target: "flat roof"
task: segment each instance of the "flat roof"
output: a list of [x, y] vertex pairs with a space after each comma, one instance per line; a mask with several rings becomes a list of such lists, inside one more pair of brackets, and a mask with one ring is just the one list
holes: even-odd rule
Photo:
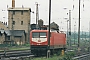
[[15, 7], [16, 8], [8, 8], [8, 11], [13, 10], [31, 10], [31, 8], [25, 8], [27, 7], [23, 8], [19, 8]]

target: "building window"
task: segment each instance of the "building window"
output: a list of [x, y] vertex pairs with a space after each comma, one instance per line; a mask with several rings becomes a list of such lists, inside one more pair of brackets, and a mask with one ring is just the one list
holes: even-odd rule
[[8, 40], [10, 40], [10, 36], [8, 36]]
[[13, 15], [15, 15], [15, 11], [13, 11]]
[[15, 21], [13, 21], [13, 25], [15, 25]]
[[21, 15], [23, 15], [23, 11], [21, 11]]
[[21, 21], [21, 25], [23, 25], [23, 21]]

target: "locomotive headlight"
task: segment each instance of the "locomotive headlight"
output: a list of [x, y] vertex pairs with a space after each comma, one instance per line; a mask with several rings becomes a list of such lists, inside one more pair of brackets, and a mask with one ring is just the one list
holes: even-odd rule
[[38, 44], [36, 45], [40, 45], [42, 44]]
[[40, 43], [39, 45], [41, 45]]

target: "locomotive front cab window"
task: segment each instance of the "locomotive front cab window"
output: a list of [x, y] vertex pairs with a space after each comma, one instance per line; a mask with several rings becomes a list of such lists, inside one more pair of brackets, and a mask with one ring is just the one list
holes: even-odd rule
[[32, 35], [33, 38], [39, 38], [39, 33], [37, 32], [33, 32]]
[[46, 32], [33, 32], [32, 35], [33, 38], [46, 38]]
[[46, 32], [40, 32], [40, 38], [45, 38], [46, 36]]

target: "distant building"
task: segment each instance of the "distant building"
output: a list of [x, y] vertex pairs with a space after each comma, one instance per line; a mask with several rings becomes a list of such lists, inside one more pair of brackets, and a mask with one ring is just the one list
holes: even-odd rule
[[52, 29], [59, 30], [59, 26], [54, 22], [53, 21], [50, 25], [51, 30]]
[[[25, 41], [25, 37], [26, 35], [24, 30], [0, 30], [0, 44], [4, 44], [2, 43], [7, 44], [5, 43], [10, 44], [16, 44], [21, 45], [27, 43]], [[13, 39], [12, 41], [12, 37], [13, 35]]]
[[5, 34], [4, 30], [0, 30], [0, 44], [3, 44], [5, 40]]
[[[59, 26], [54, 22], [53, 21], [50, 25], [50, 29], [52, 30], [56, 30], [59, 31]], [[40, 27], [42, 31], [42, 28], [44, 30], [48, 30], [49, 29], [49, 25], [44, 25]]]
[[31, 30], [35, 30], [36, 28], [36, 24], [31, 24]]
[[[37, 29], [44, 30], [48, 30], [49, 29], [49, 25], [43, 25], [43, 20], [38, 20], [38, 26], [35, 25], [37, 24], [31, 24], [31, 30]], [[59, 31], [59, 26], [54, 22], [53, 21], [50, 25], [50, 29], [52, 30], [56, 30]]]
[[[9, 43], [21, 45], [26, 43], [25, 39], [26, 35], [24, 30], [9, 30], [5, 31], [6, 35], [6, 39], [5, 39], [4, 43]], [[13, 35], [13, 39], [12, 41], [12, 37]]]
[[40, 29], [41, 25], [42, 27], [44, 23], [42, 19], [41, 19], [39, 20], [38, 21], [38, 25]]

